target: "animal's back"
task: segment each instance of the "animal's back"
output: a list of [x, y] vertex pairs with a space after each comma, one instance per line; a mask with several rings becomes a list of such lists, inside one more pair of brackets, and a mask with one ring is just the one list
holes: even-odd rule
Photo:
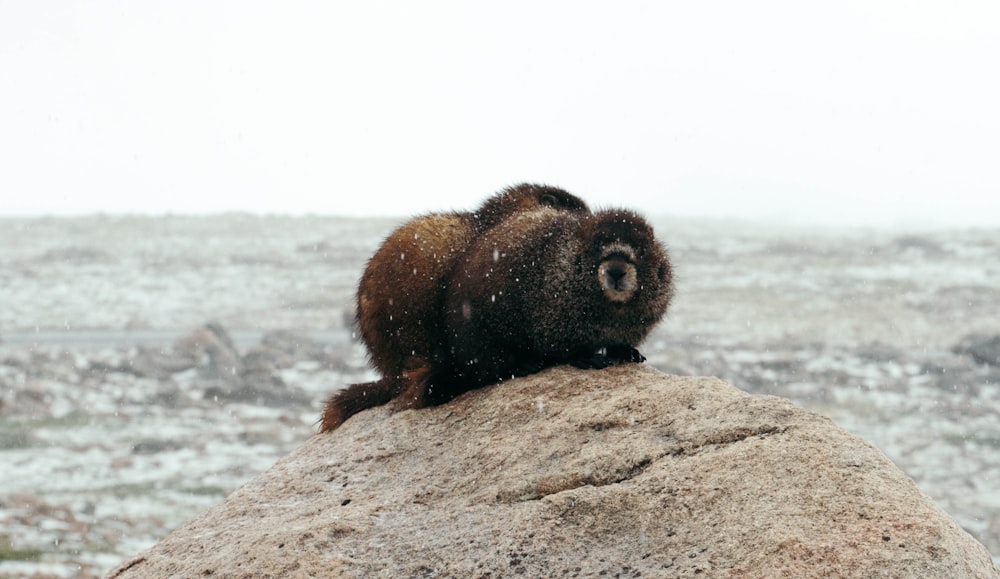
[[411, 356], [433, 357], [442, 342], [440, 317], [443, 295], [441, 287], [454, 264], [455, 257], [466, 250], [473, 236], [473, 223], [468, 215], [445, 213], [418, 217], [404, 224], [391, 234], [368, 262], [360, 283], [357, 298], [357, 321], [361, 336], [374, 367], [385, 376], [394, 377], [401, 374]]
[[366, 408], [393, 400], [396, 409], [417, 408], [446, 401], [454, 393], [444, 382], [449, 375], [451, 356], [443, 312], [448, 282], [455, 265], [477, 239], [505, 221], [538, 210], [578, 215], [591, 213], [585, 202], [566, 191], [550, 186], [524, 183], [504, 190], [492, 196], [473, 212], [430, 214], [409, 221], [389, 235], [367, 264], [358, 287], [356, 321], [372, 365], [383, 376], [377, 381], [351, 385], [335, 394], [327, 401], [322, 420], [322, 431], [333, 430], [351, 415]]

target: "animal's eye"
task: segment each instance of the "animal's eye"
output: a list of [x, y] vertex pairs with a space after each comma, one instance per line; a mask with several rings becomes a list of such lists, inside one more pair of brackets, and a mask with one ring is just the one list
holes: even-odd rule
[[542, 205], [553, 207], [556, 207], [558, 204], [558, 200], [555, 195], [549, 194], [544, 194], [540, 196], [539, 201]]

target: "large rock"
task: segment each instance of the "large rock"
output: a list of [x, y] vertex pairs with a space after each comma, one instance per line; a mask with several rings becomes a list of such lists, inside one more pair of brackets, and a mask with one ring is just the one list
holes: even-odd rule
[[688, 576], [725, 577], [998, 577], [988, 551], [964, 531], [873, 446], [779, 397], [751, 396], [715, 378], [666, 376], [647, 366], [629, 365], [595, 372], [558, 367], [527, 378], [475, 391], [441, 407], [391, 414], [383, 408], [357, 415], [332, 434], [318, 435], [256, 479], [114, 572], [113, 577], [209, 576], [458, 577]]

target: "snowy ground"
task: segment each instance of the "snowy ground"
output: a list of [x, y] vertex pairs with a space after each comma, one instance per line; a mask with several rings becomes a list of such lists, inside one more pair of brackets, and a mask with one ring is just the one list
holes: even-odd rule
[[[387, 221], [230, 215], [222, 217], [106, 218], [0, 220], [0, 576], [94, 576], [143, 549], [292, 450], [313, 433], [322, 399], [337, 387], [370, 377], [361, 349], [351, 340], [351, 298], [364, 261], [393, 224]], [[670, 246], [677, 270], [678, 293], [670, 316], [642, 349], [652, 364], [669, 373], [720, 375], [745, 390], [788, 396], [878, 445], [967, 530], [1000, 556], [1000, 367], [979, 364], [952, 349], [969, 334], [1000, 335], [1000, 231], [900, 231], [795, 229], [759, 224], [659, 220], [656, 232]]]

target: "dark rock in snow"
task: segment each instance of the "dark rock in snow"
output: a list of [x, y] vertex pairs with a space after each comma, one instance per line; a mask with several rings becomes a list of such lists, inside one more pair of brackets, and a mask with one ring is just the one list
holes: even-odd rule
[[184, 443], [176, 441], [169, 441], [153, 439], [142, 440], [134, 444], [132, 448], [132, 454], [143, 455], [155, 454], [166, 451], [179, 449], [184, 447]]
[[862, 359], [877, 362], [887, 362], [902, 359], [904, 356], [902, 349], [892, 345], [879, 342], [873, 342], [859, 348], [859, 355]]
[[326, 357], [325, 346], [303, 333], [287, 330], [278, 330], [265, 333], [262, 337], [259, 345], [252, 348], [242, 359], [244, 369], [248, 372], [268, 372], [292, 367], [298, 362], [308, 360], [322, 360]]
[[222, 401], [246, 403], [271, 407], [308, 406], [314, 397], [297, 388], [290, 388], [279, 377], [265, 374], [257, 374], [246, 377], [241, 381], [237, 383], [223, 381], [207, 386], [204, 391], [204, 399], [216, 399]]
[[993, 366], [1000, 366], [1000, 334], [990, 336], [979, 334], [974, 334], [964, 338], [957, 344], [953, 350], [955, 353], [968, 355], [972, 357], [976, 362]]
[[202, 327], [174, 343], [174, 353], [195, 360], [195, 364], [205, 378], [217, 378], [229, 381], [238, 381], [242, 366], [240, 356], [228, 332], [218, 322], [209, 322]]
[[113, 263], [117, 261], [112, 255], [102, 249], [90, 247], [59, 247], [48, 250], [37, 261], [46, 262], [68, 262], [78, 264], [107, 263]]

